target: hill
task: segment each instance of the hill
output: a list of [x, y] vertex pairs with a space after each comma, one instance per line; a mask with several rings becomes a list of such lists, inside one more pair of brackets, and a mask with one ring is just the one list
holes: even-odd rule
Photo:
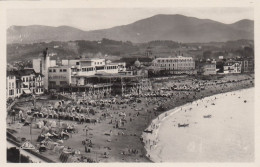
[[[49, 52], [53, 54], [53, 59], [59, 58], [60, 59], [82, 57], [96, 57], [108, 59], [113, 60], [123, 58], [128, 58], [147, 57], [151, 58], [158, 57], [164, 57], [175, 56], [178, 54], [184, 54], [184, 56], [190, 56], [198, 58], [204, 55], [204, 52], [210, 51], [212, 53], [218, 53], [214, 55], [227, 55], [230, 53], [234, 53], [234, 55], [242, 55], [247, 54], [243, 52], [245, 47], [251, 48], [252, 52], [254, 47], [254, 41], [250, 40], [241, 40], [222, 42], [198, 43], [180, 43], [172, 41], [163, 40], [159, 40], [153, 41], [146, 43], [135, 44], [128, 41], [127, 42], [117, 41], [107, 39], [103, 39], [100, 41], [85, 41], [83, 40], [66, 42], [56, 41], [45, 43], [45, 42], [30, 44], [7, 44], [7, 62], [9, 63], [17, 61], [29, 61], [40, 56], [39, 54], [47, 47], [49, 48]], [[253, 52], [249, 54], [253, 57]]]
[[35, 43], [39, 42], [62, 41], [87, 40], [91, 41], [96, 40], [101, 40], [102, 38], [106, 38], [119, 41], [130, 41], [136, 43], [142, 43], [157, 40], [171, 40], [181, 42], [209, 42], [214, 41], [219, 42], [223, 42], [231, 40], [248, 39], [254, 39], [254, 22], [251, 20], [242, 20], [232, 24], [226, 24], [207, 19], [200, 19], [193, 17], [189, 17], [181, 15], [155, 15], [155, 16], [137, 21], [131, 24], [119, 26], [107, 29], [89, 31], [85, 31], [75, 28], [67, 26], [52, 27], [39, 25], [27, 26], [11, 26], [7, 31], [7, 43]]

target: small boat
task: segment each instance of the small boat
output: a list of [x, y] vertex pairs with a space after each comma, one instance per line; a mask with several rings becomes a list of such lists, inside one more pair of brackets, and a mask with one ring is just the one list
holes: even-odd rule
[[152, 133], [154, 131], [152, 130], [145, 129], [144, 132], [147, 133]]
[[178, 122], [178, 127], [189, 127], [189, 124], [179, 124]]
[[211, 118], [211, 115], [205, 115], [202, 117], [207, 118]]

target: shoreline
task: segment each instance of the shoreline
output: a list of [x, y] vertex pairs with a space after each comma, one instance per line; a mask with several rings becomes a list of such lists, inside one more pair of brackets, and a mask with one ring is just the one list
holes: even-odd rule
[[[194, 103], [198, 103], [197, 104], [201, 102], [201, 100], [205, 100], [214, 96], [218, 96], [223, 95], [229, 93], [234, 93], [236, 92], [245, 90], [255, 88], [254, 86], [249, 86], [249, 87], [237, 89], [229, 91], [219, 93], [215, 94], [214, 93], [210, 95], [202, 97], [203, 98], [195, 99], [194, 101], [182, 104], [183, 105], [179, 105], [173, 108], [163, 112], [155, 118], [151, 120], [149, 124], [146, 129], [153, 130], [152, 134], [143, 132], [141, 136], [142, 137], [144, 141], [154, 141], [158, 142], [158, 134], [162, 123], [168, 119], [172, 116], [180, 112], [183, 108], [185, 109]], [[157, 147], [157, 143], [155, 143], [151, 148], [150, 146], [150, 151], [148, 143], [146, 145], [143, 141], [144, 148], [146, 153], [145, 157], [146, 156], [151, 162], [156, 163], [151, 158], [149, 155], [150, 155], [151, 150], [156, 148]], [[186, 113], [186, 110], [185, 111]]]

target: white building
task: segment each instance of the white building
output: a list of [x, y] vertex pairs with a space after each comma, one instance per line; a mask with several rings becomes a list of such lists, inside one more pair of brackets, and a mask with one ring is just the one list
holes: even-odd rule
[[224, 74], [239, 73], [241, 73], [242, 63], [237, 61], [229, 61], [225, 63], [223, 67], [224, 69]]
[[23, 94], [43, 94], [44, 92], [43, 86], [44, 86], [43, 80], [44, 76], [42, 74], [36, 73], [35, 72], [33, 69], [23, 69], [25, 70], [13, 71], [9, 71], [7, 72], [6, 85], [7, 83], [6, 90], [7, 98], [14, 98], [19, 97]]
[[85, 81], [84, 81], [86, 76], [87, 77], [93, 76], [100, 73], [117, 74], [117, 73], [126, 71], [126, 64], [122, 62], [118, 63], [116, 63], [106, 62], [105, 59], [93, 58], [89, 59], [83, 58], [82, 59], [62, 60], [61, 62], [61, 66], [49, 66], [48, 71], [48, 88], [52, 89], [57, 88], [61, 86], [72, 85], [79, 85], [79, 83], [81, 83], [80, 85], [84, 85]]
[[34, 79], [35, 85], [35, 92], [33, 93], [40, 95], [38, 94], [43, 94], [44, 92], [44, 76], [40, 73], [35, 73], [35, 81]]
[[71, 82], [71, 75], [72, 75], [71, 71], [71, 67], [67, 66], [57, 66], [53, 67], [49, 67], [48, 75], [49, 89], [57, 88], [57, 86], [62, 86], [69, 85]]
[[172, 74], [196, 74], [195, 66], [195, 62], [192, 57], [188, 57], [178, 56], [177, 57], [169, 58], [156, 58], [153, 62], [153, 66], [158, 67], [159, 67], [164, 70], [168, 71]]
[[12, 98], [19, 97], [22, 93], [21, 88], [20, 84], [21, 85], [18, 75], [17, 71], [9, 71], [7, 72], [6, 81], [6, 96], [7, 100], [8, 98]]
[[21, 87], [22, 93], [29, 94], [33, 93], [36, 94], [43, 94], [44, 92], [44, 76], [42, 74], [38, 73], [35, 72], [34, 69], [23, 69], [25, 70], [20, 70], [19, 69], [18, 74], [22, 82], [22, 86]]

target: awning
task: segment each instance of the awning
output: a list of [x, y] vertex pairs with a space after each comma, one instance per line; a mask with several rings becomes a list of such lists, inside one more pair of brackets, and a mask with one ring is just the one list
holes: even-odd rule
[[26, 89], [22, 91], [26, 94], [31, 94], [31, 91], [28, 89]]

